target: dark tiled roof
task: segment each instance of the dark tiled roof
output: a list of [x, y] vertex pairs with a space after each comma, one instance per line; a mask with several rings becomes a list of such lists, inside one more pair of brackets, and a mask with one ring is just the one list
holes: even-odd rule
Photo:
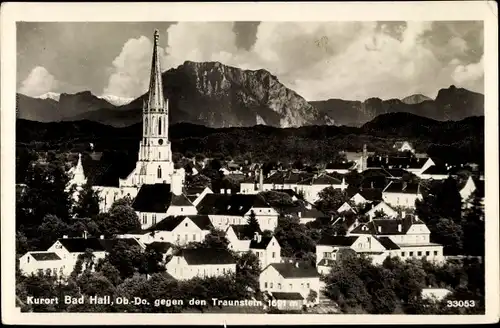
[[200, 194], [204, 191], [205, 187], [188, 187], [190, 188], [185, 188], [184, 193], [187, 195], [195, 195], [195, 196]]
[[195, 196], [191, 195], [186, 197], [188, 198], [188, 199], [191, 203], [195, 201], [199, 196], [193, 195]]
[[435, 175], [448, 175], [449, 171], [448, 170], [445, 166], [437, 165], [433, 165], [426, 169], [422, 174]]
[[405, 169], [397, 168], [384, 168], [383, 170], [387, 172], [390, 176], [392, 178], [400, 178], [404, 176], [404, 175], [409, 173]]
[[100, 243], [100, 239], [96, 238], [63, 238], [58, 240], [69, 252], [84, 252], [88, 249], [92, 249], [94, 251], [105, 251], [104, 246]]
[[195, 249], [185, 249], [180, 251], [179, 255], [185, 258], [186, 262], [190, 265], [197, 265], [220, 264], [234, 264], [237, 262], [229, 251], [225, 249], [203, 248], [197, 248]]
[[173, 206], [194, 206], [191, 202], [185, 195], [181, 194], [182, 195], [172, 195], [171, 204]]
[[308, 266], [309, 267], [296, 267], [294, 263], [273, 263], [268, 266], [272, 266], [275, 269], [285, 278], [309, 278], [320, 277], [316, 269], [316, 268]]
[[[95, 186], [103, 186], [118, 187], [120, 178], [122, 179], [127, 177], [134, 169], [136, 167], [137, 155], [133, 156], [129, 156], [125, 154], [111, 152], [103, 153], [101, 157], [92, 156], [88, 154], [82, 154], [82, 167], [83, 165], [85, 175], [89, 183]], [[100, 160], [95, 160], [96, 157]]]
[[262, 197], [254, 194], [250, 195], [240, 194], [207, 194], [197, 206], [198, 212], [199, 214], [210, 215], [237, 215], [241, 216], [248, 212], [253, 207], [269, 208], [271, 206], [266, 203]]
[[48, 261], [61, 260], [61, 259], [56, 253], [52, 252], [31, 252], [30, 254], [35, 260], [40, 261]]
[[350, 247], [359, 237], [357, 236], [323, 236], [318, 242], [317, 244], [319, 245], [340, 246]]
[[386, 187], [383, 191], [383, 192], [388, 193], [403, 193], [416, 194], [420, 194], [421, 192], [420, 184], [418, 183], [410, 183], [402, 181], [391, 181]]
[[183, 196], [176, 196], [171, 193], [170, 184], [143, 184], [141, 187], [132, 205], [135, 210], [140, 212], [165, 213], [174, 201], [179, 204], [192, 204]]
[[[248, 225], [244, 224], [246, 225], [230, 225], [229, 229], [230, 228], [232, 228], [236, 235], [239, 240], [249, 240], [253, 238], [254, 236], [254, 234], [248, 232], [250, 231], [247, 229]], [[259, 232], [261, 232], [260, 230], [259, 228]]]
[[375, 237], [385, 248], [387, 250], [391, 250], [400, 249], [400, 247], [396, 244], [388, 237]]
[[207, 215], [192, 215], [188, 216], [183, 215], [179, 216], [169, 216], [165, 218], [156, 224], [146, 230], [151, 231], [171, 231], [175, 229], [181, 222], [188, 218], [194, 223], [202, 230], [208, 230], [213, 227], [211, 221]]
[[351, 215], [345, 216], [340, 217], [333, 222], [332, 226], [344, 225], [347, 229], [353, 225], [356, 221], [356, 217], [355, 215]]
[[[420, 220], [416, 221], [415, 217], [409, 215], [403, 219], [375, 219], [365, 224], [361, 224], [350, 233], [370, 234], [377, 235], [393, 235], [406, 234], [412, 225], [417, 224], [425, 224]], [[401, 232], [399, 232], [398, 227], [401, 223]], [[367, 226], [367, 230], [363, 230], [363, 226]], [[379, 232], [379, 226], [381, 230]]]
[[273, 237], [266, 236], [262, 236], [260, 242], [259, 242], [252, 238], [250, 244], [250, 248], [253, 249], [266, 249]]
[[299, 184], [304, 185], [337, 185], [341, 184], [341, 180], [337, 179], [325, 174], [320, 174], [320, 175], [316, 177], [312, 177], [299, 182]]
[[304, 298], [300, 293], [294, 292], [273, 292], [271, 293], [273, 298], [279, 300], [304, 300]]
[[300, 182], [313, 176], [313, 174], [305, 172], [280, 171], [275, 173], [268, 177], [264, 179], [264, 183], [267, 184], [296, 184]]
[[424, 165], [428, 158], [422, 158], [399, 156], [370, 156], [367, 160], [367, 167], [389, 168], [412, 169], [419, 169]]
[[202, 230], [209, 230], [214, 227], [213, 226], [211, 221], [208, 215], [190, 215], [192, 216], [187, 216]]
[[373, 188], [366, 189], [368, 188], [363, 188], [356, 193], [358, 193], [365, 199], [369, 201], [381, 201], [382, 199], [382, 192], [380, 189], [376, 188], [371, 189]]
[[473, 179], [474, 185], [475, 183], [476, 188], [475, 192], [477, 193], [478, 197], [480, 197], [484, 198], [485, 194], [485, 180]]
[[92, 237], [90, 238], [63, 238], [58, 241], [70, 252], [85, 252], [88, 248], [94, 251], [105, 251], [109, 252], [116, 244], [119, 240], [125, 243], [130, 247], [135, 245], [140, 246], [139, 242], [133, 238], [126, 238], [104, 239], [100, 239]]

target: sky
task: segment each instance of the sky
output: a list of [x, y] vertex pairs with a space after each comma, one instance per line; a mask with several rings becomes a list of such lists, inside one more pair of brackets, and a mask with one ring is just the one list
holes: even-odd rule
[[102, 22], [17, 22], [17, 91], [33, 97], [49, 92], [72, 93], [88, 90], [95, 94], [132, 98], [142, 95], [147, 90], [152, 50], [153, 29], [159, 29], [163, 71], [177, 67], [185, 61], [215, 61], [244, 69], [267, 69], [286, 86], [310, 101], [334, 98], [363, 101], [373, 96], [385, 99], [400, 98], [419, 93], [434, 98], [439, 90], [453, 85], [484, 93], [483, 41], [483, 23], [479, 21], [391, 22], [343, 21], [339, 22]]

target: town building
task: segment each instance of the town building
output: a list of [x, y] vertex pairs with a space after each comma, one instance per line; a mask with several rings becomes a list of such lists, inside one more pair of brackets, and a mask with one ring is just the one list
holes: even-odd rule
[[399, 206], [411, 208], [415, 208], [415, 203], [417, 199], [422, 199], [422, 195], [421, 184], [412, 182], [400, 181], [390, 181], [389, 183], [382, 192], [382, 198], [384, 202], [392, 206]]
[[173, 255], [171, 259], [166, 265], [166, 271], [177, 280], [188, 280], [197, 277], [216, 277], [237, 272], [236, 271], [236, 260], [227, 249], [202, 248], [195, 248], [191, 249], [183, 249]]
[[393, 149], [397, 150], [399, 152], [404, 152], [408, 151], [414, 153], [415, 153], [415, 150], [411, 144], [407, 141], [398, 141], [393, 145]]
[[262, 231], [267, 230], [274, 231], [277, 226], [278, 216], [278, 212], [267, 203], [260, 195], [254, 194], [207, 194], [200, 202], [197, 207], [198, 214], [204, 215], [208, 215], [214, 227], [217, 229], [225, 231], [229, 226], [234, 224], [239, 225], [243, 225], [247, 223], [252, 212], [254, 213], [257, 220]]
[[189, 187], [191, 188], [186, 188], [184, 189], [184, 193], [189, 200], [194, 206], [198, 205], [201, 200], [206, 194], [213, 193], [213, 191], [208, 187]]
[[[289, 293], [297, 293], [301, 295], [303, 300], [307, 300], [308, 296], [310, 295], [311, 291], [315, 292], [317, 296], [313, 303], [319, 303], [320, 285], [320, 276], [315, 268], [311, 266], [300, 265], [298, 262], [294, 263], [285, 262], [283, 263], [270, 263], [261, 273], [259, 279], [260, 290], [274, 295], [274, 293], [286, 293], [289, 295], [293, 295]], [[280, 297], [284, 295], [276, 295]]]

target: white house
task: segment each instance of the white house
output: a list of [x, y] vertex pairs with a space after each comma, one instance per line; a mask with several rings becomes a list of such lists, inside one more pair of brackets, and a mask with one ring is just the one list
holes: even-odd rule
[[366, 204], [365, 207], [364, 211], [361, 213], [366, 215], [371, 219], [372, 219], [376, 216], [378, 212], [382, 212], [386, 217], [390, 217], [394, 218], [398, 216], [398, 212], [391, 208], [389, 205], [382, 201], [377, 201], [379, 202], [374, 202], [370, 204]]
[[362, 204], [382, 200], [382, 194], [380, 190], [375, 188], [362, 188], [353, 194], [350, 199], [354, 204]]
[[358, 226], [348, 233], [349, 236], [370, 235], [377, 237], [386, 237], [399, 247], [396, 250], [391, 250], [390, 255], [399, 257], [405, 259], [417, 257], [420, 258], [425, 258], [431, 261], [444, 262], [443, 249], [442, 245], [430, 242], [430, 232], [425, 223], [416, 216], [410, 215], [405, 215], [404, 217], [395, 219], [374, 219], [366, 223], [360, 223]]
[[431, 287], [427, 288], [423, 288], [421, 294], [422, 298], [425, 299], [440, 301], [447, 297], [447, 296], [451, 294], [451, 291], [445, 288], [434, 288]]
[[299, 265], [299, 263], [271, 263], [262, 271], [259, 278], [260, 290], [265, 292], [274, 293], [299, 293], [304, 300], [307, 299], [312, 290], [316, 292], [317, 297], [314, 303], [319, 303], [320, 285], [320, 281], [318, 272], [314, 267]]
[[384, 202], [392, 206], [401, 206], [411, 208], [415, 208], [415, 201], [418, 199], [422, 199], [422, 195], [421, 186], [419, 183], [413, 183], [402, 181], [390, 181], [389, 183], [382, 192], [382, 198]]
[[257, 232], [250, 242], [249, 248], [251, 252], [255, 254], [258, 258], [262, 269], [263, 268], [272, 263], [277, 263], [281, 262], [281, 248], [277, 240], [274, 236], [263, 236]]
[[225, 231], [231, 225], [242, 225], [247, 224], [249, 217], [253, 211], [257, 220], [262, 231], [267, 230], [273, 231], [277, 226], [278, 216], [278, 212], [267, 203], [260, 195], [254, 194], [207, 194], [197, 206], [198, 214], [207, 215], [215, 228]]
[[132, 208], [136, 211], [140, 221], [142, 229], [147, 229], [160, 222], [167, 217], [171, 216], [192, 215], [197, 215], [197, 209], [181, 191], [181, 185], [175, 185], [163, 184], [148, 184], [142, 185], [132, 204]]
[[319, 193], [324, 189], [330, 187], [344, 191], [348, 186], [344, 178], [341, 180], [332, 177], [325, 174], [320, 174], [301, 181], [297, 185], [297, 192], [303, 192], [305, 200], [311, 203], [316, 202], [319, 198]]
[[448, 178], [449, 176], [449, 168], [448, 166], [438, 165], [432, 165], [426, 169], [421, 171], [419, 175], [421, 179], [444, 180]]
[[19, 258], [19, 263], [21, 272], [28, 274], [35, 273], [39, 271], [47, 272], [45, 270], [50, 270], [54, 274], [67, 273], [70, 268], [69, 274], [73, 269], [74, 264], [67, 268], [66, 267], [67, 263], [57, 254], [54, 252], [40, 251], [42, 252], [28, 252]]
[[182, 246], [192, 242], [202, 242], [210, 231], [213, 226], [208, 216], [204, 215], [181, 215], [179, 216], [169, 216], [147, 229], [147, 233], [141, 239], [142, 242], [147, 244], [155, 242], [167, 242], [175, 245]]
[[460, 193], [462, 200], [464, 203], [468, 202], [473, 193], [476, 192], [478, 196], [482, 198], [483, 200], [483, 206], [484, 204], [485, 184], [484, 180], [474, 179], [470, 176], [469, 176], [464, 186], [460, 189]]
[[143, 250], [146, 246], [134, 238], [106, 239], [102, 236], [97, 238], [92, 237], [88, 238], [85, 232], [84, 237], [76, 238], [69, 238], [66, 236], [58, 240], [44, 252], [29, 252], [20, 258], [20, 269], [27, 274], [35, 272], [39, 269], [49, 268], [54, 269], [63, 275], [69, 275], [73, 270], [79, 255], [83, 254], [90, 249], [94, 257], [94, 262], [105, 257], [106, 255], [114, 246], [120, 240], [131, 247], [136, 246]]
[[175, 278], [179, 280], [187, 280], [196, 277], [205, 277], [222, 276], [226, 274], [230, 274], [236, 272], [236, 260], [227, 249], [201, 248], [197, 248], [195, 249], [184, 249], [173, 255], [171, 259], [166, 265], [167, 272]]

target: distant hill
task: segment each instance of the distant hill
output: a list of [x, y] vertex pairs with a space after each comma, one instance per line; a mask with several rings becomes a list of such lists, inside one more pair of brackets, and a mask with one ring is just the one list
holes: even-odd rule
[[315, 101], [309, 102], [314, 106], [319, 109], [322, 113], [332, 118], [337, 124], [359, 126], [369, 121], [382, 114], [400, 112], [413, 114], [441, 121], [452, 120], [460, 120], [470, 116], [479, 116], [484, 115], [484, 95], [461, 88], [451, 87], [439, 90], [438, 94], [435, 100], [429, 98], [422, 95], [415, 95], [407, 97], [402, 100], [396, 99], [382, 100], [379, 98], [370, 98], [363, 102], [357, 101], [349, 101], [338, 99], [331, 99], [323, 101]]
[[[406, 112], [438, 120], [459, 120], [469, 116], [484, 115], [484, 96], [461, 88], [451, 87], [439, 90], [436, 100], [418, 94], [401, 99], [382, 100], [378, 98], [371, 98], [364, 101], [353, 101], [338, 99], [330, 99], [322, 101], [307, 101], [297, 93], [283, 85], [276, 77], [266, 70], [245, 70], [215, 62], [187, 62], [163, 73], [164, 93], [169, 100], [170, 124], [184, 122], [213, 127], [238, 127], [253, 126], [258, 124], [284, 128], [315, 125], [337, 125], [360, 126], [382, 114], [396, 112]], [[134, 100], [109, 95], [98, 97], [87, 91], [74, 94], [59, 94], [49, 93], [36, 99], [17, 93], [17, 110], [18, 118], [43, 122], [88, 120], [122, 128], [142, 121], [142, 101], [147, 98], [147, 93]]]

